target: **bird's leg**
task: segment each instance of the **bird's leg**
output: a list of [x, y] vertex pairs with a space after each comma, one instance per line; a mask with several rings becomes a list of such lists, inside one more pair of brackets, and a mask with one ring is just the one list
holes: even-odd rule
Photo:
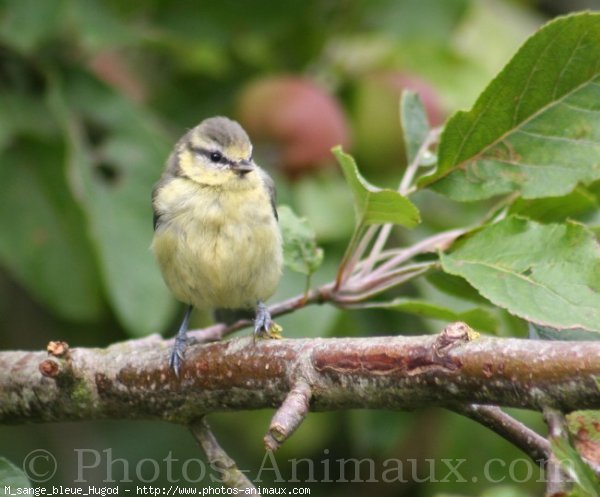
[[268, 335], [272, 325], [274, 324], [271, 318], [270, 312], [266, 306], [263, 301], [258, 301], [256, 309], [256, 315], [254, 323], [255, 324], [254, 331], [254, 337]]
[[186, 334], [188, 329], [190, 317], [193, 308], [190, 304], [185, 311], [184, 317], [176, 336], [173, 348], [172, 349], [169, 362], [170, 368], [175, 372], [176, 376], [179, 376], [180, 368], [183, 361], [187, 342]]
[[255, 324], [253, 337], [255, 341], [257, 336], [264, 337], [280, 339], [281, 337], [282, 327], [273, 321], [269, 311], [265, 304], [261, 301], [259, 301], [256, 310], [256, 317], [254, 323]]

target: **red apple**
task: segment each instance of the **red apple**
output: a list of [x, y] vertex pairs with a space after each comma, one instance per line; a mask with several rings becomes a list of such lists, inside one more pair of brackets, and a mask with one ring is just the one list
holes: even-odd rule
[[258, 80], [245, 87], [241, 92], [238, 108], [239, 119], [257, 146], [272, 145], [276, 152], [275, 163], [291, 179], [313, 170], [333, 163], [331, 148], [336, 145], [348, 146], [349, 140], [349, 131], [345, 115], [338, 101], [322, 87], [310, 80], [299, 76], [277, 76]]

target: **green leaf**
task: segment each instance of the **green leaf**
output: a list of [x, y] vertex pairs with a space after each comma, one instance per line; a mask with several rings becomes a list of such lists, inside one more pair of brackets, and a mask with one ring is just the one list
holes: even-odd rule
[[5, 0], [3, 7], [3, 15], [0, 19], [0, 39], [5, 43], [25, 52], [31, 52], [45, 41], [55, 35], [61, 28], [62, 20], [65, 16], [66, 4], [62, 1], [39, 2], [38, 0]]
[[476, 308], [465, 311], [455, 311], [447, 307], [426, 301], [416, 299], [398, 298], [388, 302], [370, 302], [360, 307], [363, 308], [383, 308], [411, 314], [423, 317], [452, 322], [459, 321], [463, 321], [476, 330], [494, 332], [498, 330], [498, 323], [494, 316], [484, 309]]
[[588, 183], [600, 177], [600, 14], [584, 13], [561, 18], [547, 24], [528, 40], [504, 69], [488, 86], [470, 111], [456, 113], [448, 122], [443, 133], [438, 151], [439, 167], [436, 173], [421, 179], [420, 186], [431, 185], [436, 190], [456, 200], [478, 200], [519, 190], [525, 199], [564, 195], [573, 190], [579, 182]]
[[346, 181], [335, 170], [327, 170], [300, 178], [294, 183], [291, 193], [294, 203], [298, 210], [305, 215], [314, 229], [318, 239], [323, 243], [335, 241], [346, 241], [351, 235], [355, 226], [353, 216], [340, 216], [339, 212], [347, 212], [353, 210], [353, 200]]
[[581, 186], [579, 186], [567, 195], [560, 197], [552, 197], [537, 199], [518, 199], [509, 207], [509, 213], [521, 215], [542, 222], [559, 222], [569, 218], [573, 218], [594, 210], [598, 209], [598, 199], [596, 195], [588, 189]]
[[91, 52], [122, 45], [135, 43], [138, 28], [136, 23], [127, 23], [122, 17], [115, 14], [108, 2], [100, 2], [93, 0], [77, 0], [69, 2], [68, 8], [73, 24], [77, 29], [80, 43]]
[[339, 146], [332, 150], [341, 166], [347, 181], [353, 193], [357, 224], [360, 227], [371, 224], [391, 223], [398, 224], [411, 229], [420, 222], [419, 210], [408, 199], [396, 191], [388, 189], [380, 189], [367, 182], [360, 174], [353, 157], [347, 154], [346, 155]]
[[407, 164], [411, 164], [415, 159], [430, 130], [426, 112], [423, 104], [418, 94], [415, 92], [404, 90], [401, 97], [400, 112], [401, 123], [404, 136]]
[[498, 223], [487, 227], [455, 245], [456, 249], [448, 255], [441, 254], [442, 268], [449, 273], [463, 277], [485, 297], [495, 304], [506, 309], [511, 313], [539, 325], [565, 329], [582, 328], [600, 332], [600, 250], [592, 232], [582, 225], [573, 223], [544, 225], [522, 218], [510, 217]]
[[575, 485], [575, 495], [589, 497], [596, 497], [600, 496], [600, 484], [593, 470], [586, 464], [578, 453], [569, 443], [566, 437], [549, 437], [552, 451], [559, 462], [561, 467], [570, 479]]
[[480, 293], [461, 277], [451, 275], [442, 271], [438, 271], [430, 273], [425, 276], [426, 280], [430, 283], [437, 289], [446, 294], [461, 298], [478, 304], [489, 304], [488, 300], [482, 297]]
[[580, 328], [570, 329], [559, 329], [551, 327], [538, 325], [534, 323], [528, 323], [529, 331], [529, 336], [533, 338], [545, 340], [572, 341], [590, 341], [600, 340], [600, 334]]
[[317, 246], [314, 232], [306, 219], [296, 216], [289, 206], [284, 205], [278, 207], [279, 223], [282, 231], [283, 241], [284, 260], [286, 265], [296, 272], [309, 276], [315, 272], [321, 264], [323, 260], [323, 250]]
[[119, 95], [86, 75], [73, 72], [62, 88], [56, 80], [52, 82], [50, 100], [55, 113], [64, 128], [69, 150], [68, 164], [71, 188], [85, 211], [99, 259], [102, 274], [109, 299], [118, 317], [127, 330], [136, 335], [162, 331], [172, 316], [174, 302], [161, 278], [159, 271], [149, 249], [152, 237], [152, 216], [150, 198], [152, 187], [159, 177], [169, 151], [169, 144], [164, 134], [158, 130], [151, 117]]
[[13, 91], [2, 91], [0, 94], [0, 108], [2, 111], [0, 114], [0, 152], [12, 144], [20, 134], [42, 138], [56, 138], [56, 123], [53, 119], [45, 102], [40, 98], [35, 98], [31, 95], [23, 92]]
[[34, 140], [22, 139], [19, 147], [12, 147], [3, 153], [0, 169], [2, 180], [0, 187], [0, 225], [11, 228], [0, 231], [0, 261], [40, 302], [67, 319], [80, 320], [92, 320], [98, 316], [102, 308], [99, 277], [90, 241], [86, 235], [86, 225], [82, 211], [72, 197], [65, 179], [64, 166], [64, 152], [62, 148]]
[[30, 483], [25, 473], [19, 468], [4, 457], [0, 457], [0, 495], [10, 495], [5, 493], [5, 486], [10, 486], [13, 493], [18, 489], [28, 489], [32, 488]]
[[400, 39], [404, 43], [414, 40], [429, 44], [447, 46], [449, 40], [454, 34], [456, 28], [470, 10], [471, 6], [467, 0], [445, 0], [441, 2], [434, 0], [421, 0], [417, 2], [409, 1], [387, 1], [370, 4], [364, 4], [363, 22], [380, 32], [387, 32], [395, 39]]

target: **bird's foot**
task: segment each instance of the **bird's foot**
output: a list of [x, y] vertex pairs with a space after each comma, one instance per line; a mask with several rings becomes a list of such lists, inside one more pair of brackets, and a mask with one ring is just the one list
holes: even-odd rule
[[185, 350], [187, 346], [187, 340], [186, 336], [180, 336], [176, 336], [174, 344], [170, 354], [169, 365], [174, 372], [176, 376], [179, 376], [185, 353]]
[[260, 302], [259, 301], [256, 312], [256, 317], [254, 323], [254, 340], [257, 337], [263, 338], [280, 339], [281, 337], [282, 327], [273, 321], [269, 312], [264, 303]]
[[176, 336], [174, 344], [170, 354], [169, 363], [170, 368], [174, 371], [175, 374], [178, 378], [182, 366], [188, 341], [186, 333], [188, 329], [190, 316], [193, 308], [190, 304], [186, 310], [183, 320]]

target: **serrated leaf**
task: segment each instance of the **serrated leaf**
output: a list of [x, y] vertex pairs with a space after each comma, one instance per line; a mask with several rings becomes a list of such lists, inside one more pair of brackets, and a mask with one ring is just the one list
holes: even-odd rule
[[8, 486], [12, 487], [12, 492], [16, 492], [18, 488], [23, 490], [32, 488], [30, 483], [25, 473], [19, 468], [4, 457], [0, 457], [0, 495], [5, 495], [5, 487]]
[[420, 221], [419, 211], [408, 199], [396, 191], [388, 189], [380, 189], [367, 182], [360, 174], [353, 157], [343, 152], [341, 147], [335, 147], [332, 151], [340, 164], [353, 194], [357, 223], [359, 227], [371, 224], [394, 223], [409, 228], [416, 226]]
[[400, 114], [401, 124], [404, 136], [407, 164], [411, 164], [415, 159], [430, 130], [426, 112], [422, 101], [417, 93], [405, 90], [401, 95]]
[[[109, 300], [122, 324], [131, 334], [140, 335], [161, 331], [172, 315], [174, 302], [162, 280], [149, 249], [152, 233], [150, 194], [154, 182], [158, 179], [169, 149], [168, 140], [155, 126], [151, 117], [119, 95], [85, 74], [72, 73], [64, 87], [53, 81], [50, 99], [54, 112], [64, 128], [69, 150], [68, 167], [72, 190], [86, 212]], [[90, 123], [99, 128], [101, 144], [94, 144], [83, 132]]]
[[476, 330], [494, 332], [498, 330], [498, 323], [494, 316], [485, 310], [480, 308], [476, 308], [465, 311], [455, 311], [447, 307], [423, 300], [402, 298], [398, 298], [388, 302], [368, 302], [360, 308], [381, 308], [403, 312], [423, 317], [452, 322], [459, 321], [463, 321]]
[[308, 276], [314, 273], [322, 263], [323, 259], [323, 250], [317, 246], [314, 232], [306, 219], [296, 216], [289, 206], [284, 205], [278, 207], [279, 222], [283, 238], [284, 263], [294, 271]]
[[20, 147], [13, 147], [4, 152], [0, 166], [2, 181], [0, 185], [0, 225], [11, 228], [0, 231], [0, 261], [25, 288], [40, 302], [64, 318], [75, 320], [92, 320], [98, 316], [102, 308], [99, 277], [93, 254], [92, 245], [86, 235], [86, 226], [83, 214], [70, 193], [64, 174], [64, 151], [60, 147], [22, 138]]
[[484, 228], [462, 242], [455, 244], [456, 249], [452, 253], [441, 255], [442, 266], [445, 271], [464, 278], [490, 301], [516, 315], [539, 325], [565, 329], [583, 328], [596, 332], [600, 330], [600, 250], [592, 232], [582, 225], [573, 223], [544, 225], [522, 218], [510, 217], [500, 222]]
[[435, 174], [422, 178], [420, 186], [426, 185], [456, 200], [474, 200], [517, 191], [525, 198], [537, 198], [563, 195], [573, 190], [579, 182], [587, 183], [600, 178], [600, 14], [583, 13], [557, 19], [549, 23], [529, 38], [501, 73], [491, 82], [470, 111], [456, 113], [448, 122], [442, 135], [438, 151], [439, 167]]

